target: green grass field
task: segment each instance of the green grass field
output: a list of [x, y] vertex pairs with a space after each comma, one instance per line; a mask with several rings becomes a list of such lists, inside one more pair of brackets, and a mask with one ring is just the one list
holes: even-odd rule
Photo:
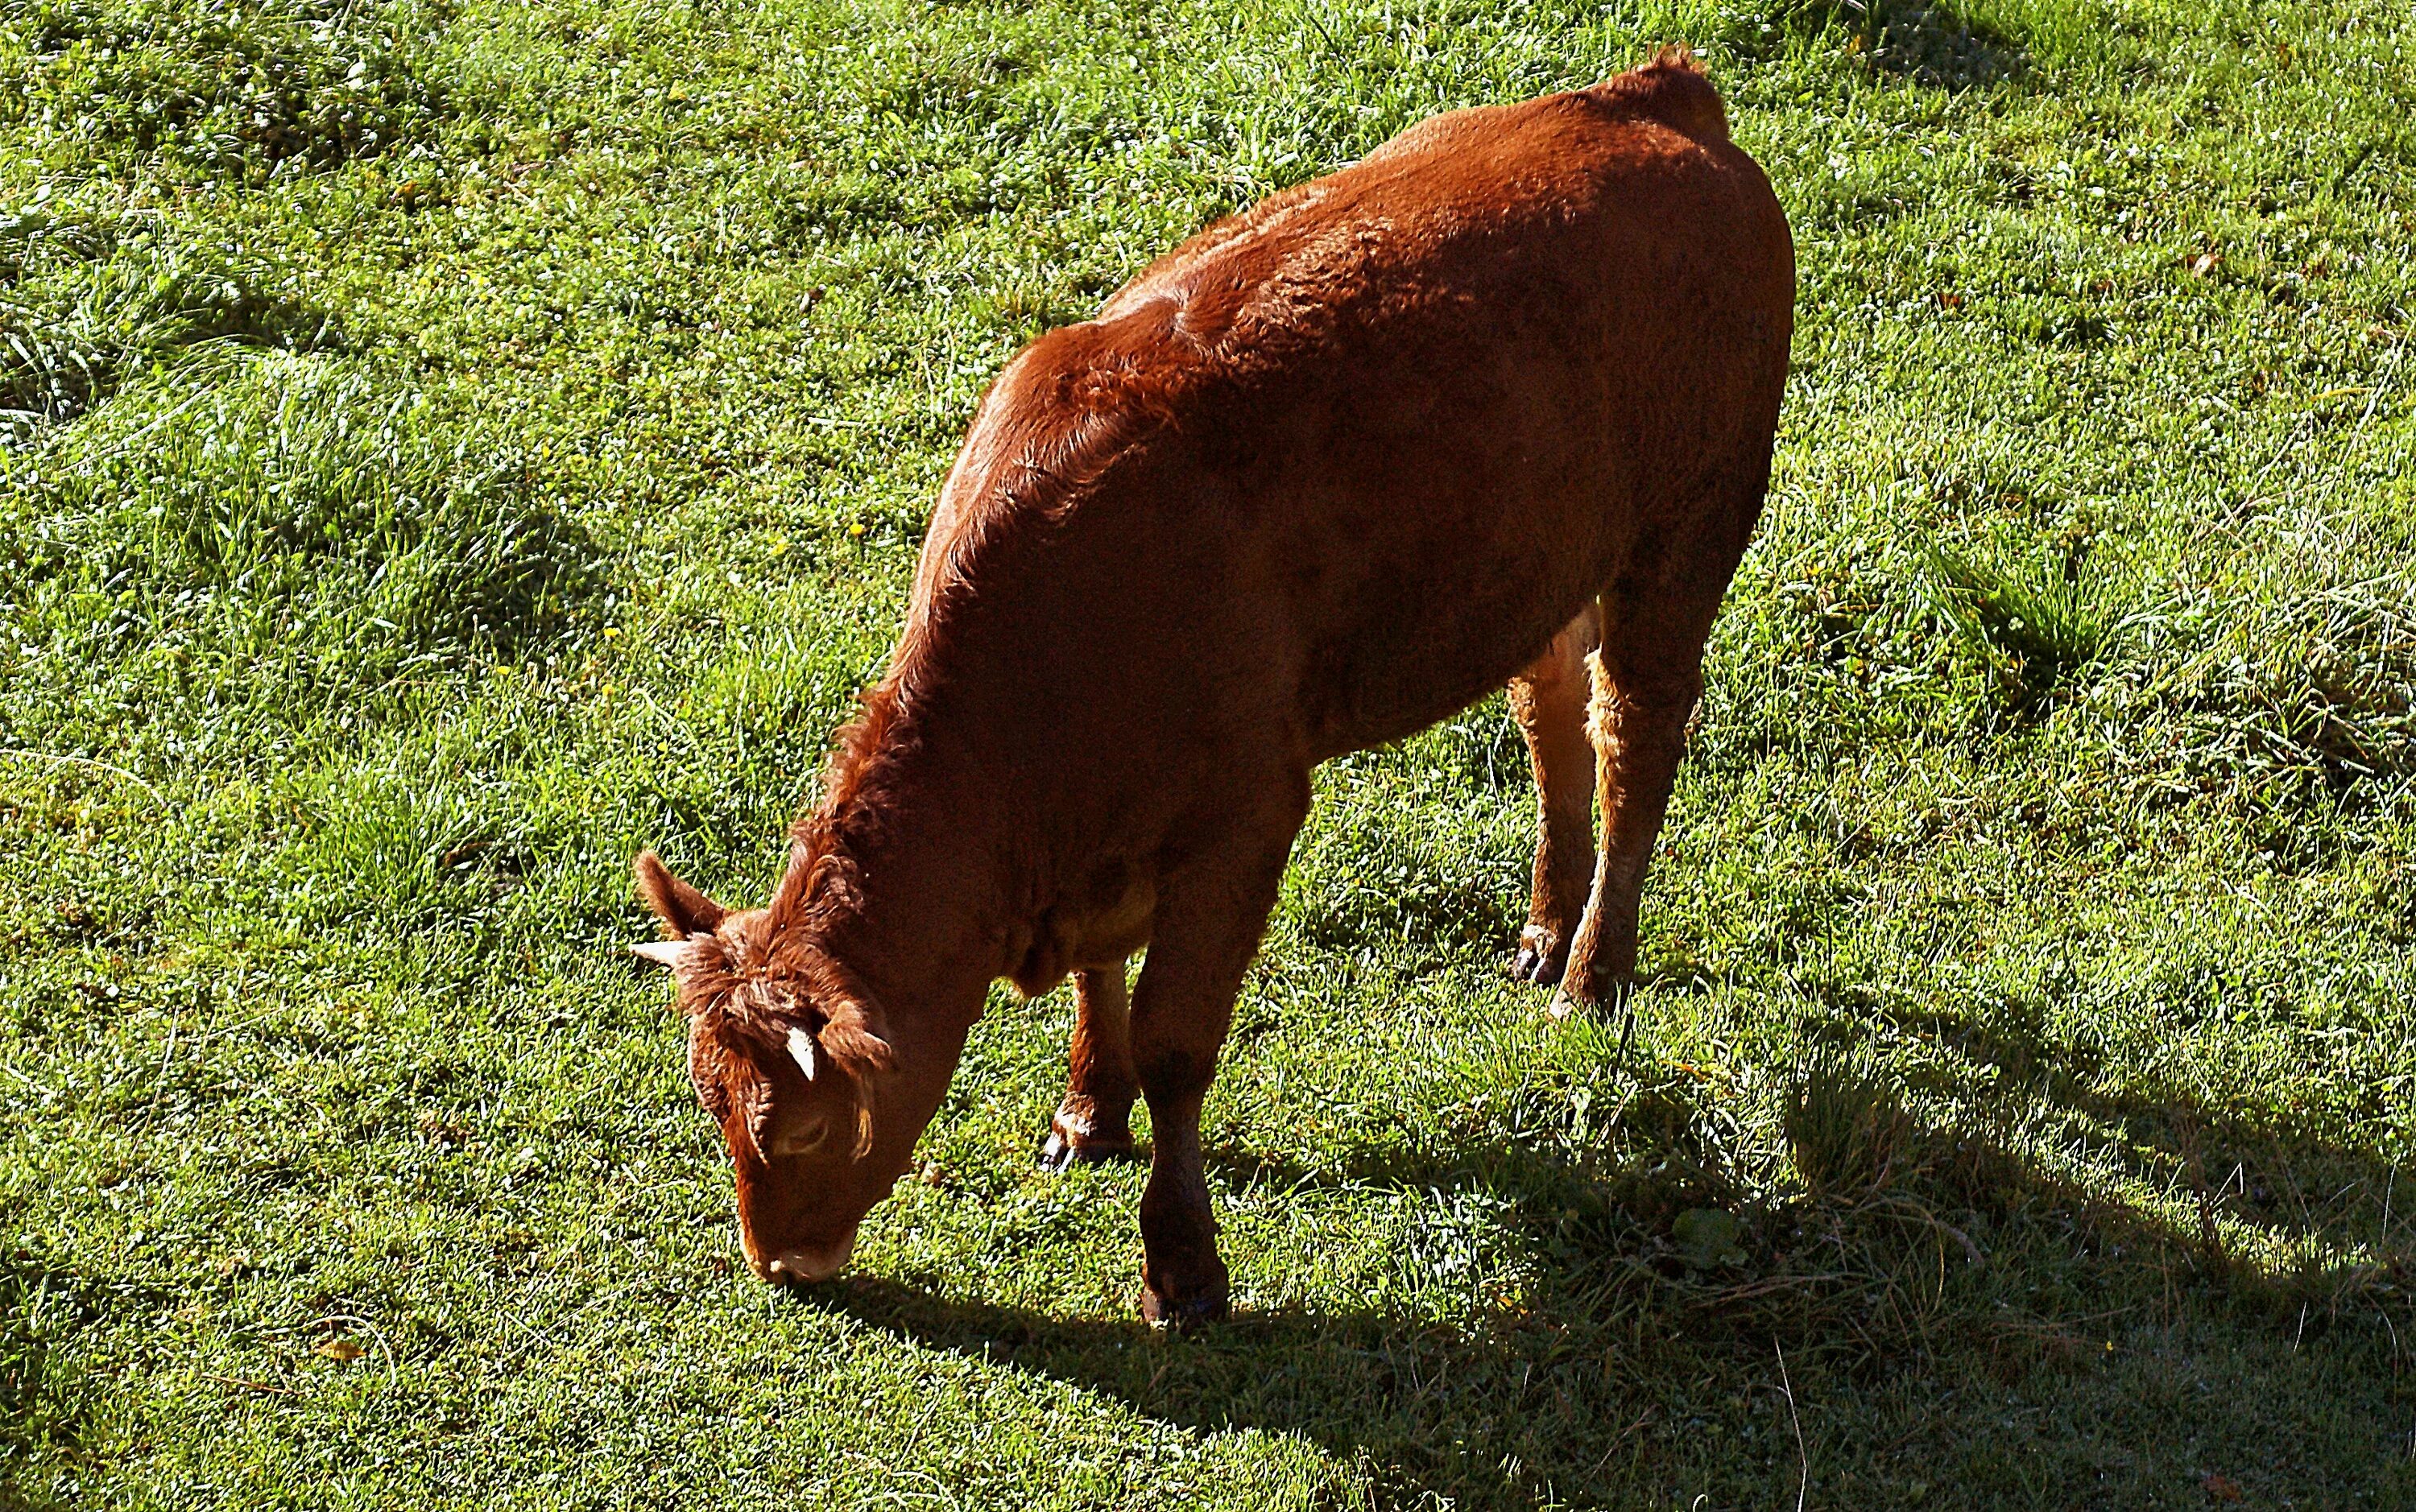
[[[2386, 0], [1400, 1], [0, 0], [0, 1507], [2152, 1507], [2416, 1506], [2416, 393], [2407, 261], [2416, 230], [2416, 14]], [[1061, 1086], [1070, 996], [993, 999], [911, 1180], [872, 1216], [849, 1280], [785, 1297], [746, 1278], [718, 1137], [691, 1100], [668, 986], [621, 950], [650, 934], [627, 873], [643, 845], [725, 897], [761, 899], [833, 728], [883, 662], [930, 499], [988, 375], [1204, 220], [1348, 160], [1429, 112], [1593, 82], [1674, 38], [1698, 48], [1797, 228], [1802, 314], [1773, 498], [1713, 642], [1709, 690], [1647, 901], [1639, 1035], [1557, 1025], [1499, 969], [1522, 909], [1533, 787], [1499, 699], [1412, 741], [1329, 766], [1206, 1120], [1238, 1320], [1187, 1339], [1137, 1322], [1139, 1169], [1040, 1175], [1030, 1158]]]

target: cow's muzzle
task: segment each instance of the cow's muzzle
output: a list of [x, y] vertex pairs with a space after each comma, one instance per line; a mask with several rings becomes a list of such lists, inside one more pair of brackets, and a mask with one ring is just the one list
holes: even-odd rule
[[821, 1247], [798, 1247], [768, 1258], [757, 1257], [753, 1265], [760, 1279], [777, 1285], [806, 1284], [825, 1280], [844, 1269], [852, 1255], [855, 1236], [853, 1230], [832, 1245]]

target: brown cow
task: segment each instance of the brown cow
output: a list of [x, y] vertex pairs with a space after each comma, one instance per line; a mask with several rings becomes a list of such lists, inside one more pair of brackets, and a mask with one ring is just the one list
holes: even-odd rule
[[[766, 907], [731, 913], [641, 855], [637, 883], [672, 938], [640, 951], [674, 967], [690, 1025], [690, 1074], [732, 1149], [746, 1252], [766, 1280], [821, 1280], [846, 1264], [860, 1220], [906, 1169], [996, 977], [1035, 994], [1074, 974], [1079, 1002], [1070, 1082], [1045, 1155], [1053, 1161], [1128, 1154], [1135, 1092], [1148, 1099], [1155, 1142], [1141, 1209], [1145, 1315], [1179, 1324], [1223, 1315], [1229, 1291], [1200, 1156], [1200, 1108], [1321, 760], [1411, 735], [1505, 684], [1533, 754], [1543, 810], [1532, 911], [1514, 970], [1587, 1006], [1623, 995], [1636, 954], [1638, 897], [1699, 688], [1701, 647], [1764, 498], [1791, 330], [1793, 252], [1786, 220], [1761, 172], [1729, 138], [1719, 97], [1681, 52], [1591, 89], [1428, 119], [1353, 165], [1214, 226], [1144, 271], [1091, 321], [1039, 337], [991, 385], [943, 490], [889, 669], [839, 742], [820, 808], [793, 828], [788, 869]], [[1592, 809], [1598, 778], [1606, 840], [1595, 855]], [[1149, 948], [1129, 1000], [1125, 962]]]

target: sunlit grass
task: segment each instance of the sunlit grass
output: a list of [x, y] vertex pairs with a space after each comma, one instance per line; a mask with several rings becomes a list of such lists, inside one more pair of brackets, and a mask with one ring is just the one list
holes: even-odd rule
[[[2396, 1505], [2409, 1501], [2410, 1030], [2416, 936], [2416, 375], [2408, 371], [2409, 19], [2378, 5], [1316, 4], [239, 5], [0, 0], [0, 1505], [1766, 1506], [1994, 1506]], [[1428, 112], [1592, 81], [1679, 37], [1702, 53], [1797, 227], [1803, 312], [1772, 501], [1713, 641], [1709, 688], [1647, 901], [1639, 1037], [1548, 1021], [1498, 969], [1522, 908], [1533, 792], [1497, 700], [1405, 744], [1331, 764], [1210, 1106], [1205, 1134], [1241, 1318], [1194, 1340], [1138, 1325], [1137, 1171], [1039, 1175], [1030, 1158], [1062, 1083], [1068, 1002], [994, 999], [909, 1180], [868, 1223], [853, 1280], [786, 1299], [743, 1278], [717, 1137], [690, 1100], [666, 991], [619, 950], [646, 933], [626, 866], [647, 845], [725, 897], [759, 897], [834, 728], [894, 634], [928, 505], [983, 384], [1022, 339], [1071, 318], [1201, 221], [1353, 157]]]

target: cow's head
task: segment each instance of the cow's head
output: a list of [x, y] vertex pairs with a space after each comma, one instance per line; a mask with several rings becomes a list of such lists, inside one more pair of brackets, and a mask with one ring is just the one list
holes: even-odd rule
[[637, 954], [672, 967], [689, 1025], [689, 1071], [698, 1098], [721, 1127], [735, 1170], [738, 1210], [745, 1250], [758, 1276], [778, 1282], [823, 1280], [847, 1265], [859, 1221], [907, 1168], [915, 1139], [938, 1101], [898, 1085], [898, 1058], [887, 1035], [881, 1008], [852, 972], [774, 921], [789, 912], [778, 896], [768, 908], [731, 911], [674, 876], [649, 851], [636, 859], [637, 888], [665, 926], [666, 939], [635, 947]]

